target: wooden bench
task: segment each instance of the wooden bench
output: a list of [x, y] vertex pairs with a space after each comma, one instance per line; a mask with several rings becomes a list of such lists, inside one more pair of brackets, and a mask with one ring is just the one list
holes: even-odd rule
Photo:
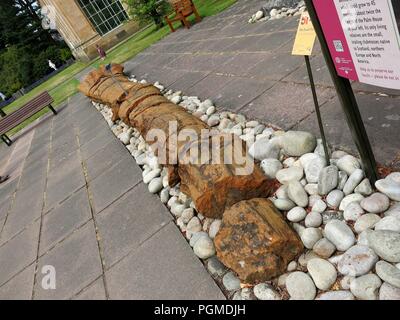
[[56, 115], [57, 113], [55, 109], [51, 105], [54, 101], [47, 91], [45, 91], [24, 105], [14, 112], [6, 116], [0, 120], [0, 132], [1, 138], [9, 147], [12, 143], [12, 140], [7, 136], [7, 132], [12, 129], [39, 111], [47, 107]]
[[201, 18], [195, 6], [192, 1], [193, 0], [171, 0], [170, 2], [173, 7], [175, 11], [175, 16], [171, 18], [165, 15], [165, 19], [170, 27], [172, 32], [176, 31], [175, 30], [172, 24], [172, 22], [177, 21], [181, 21], [182, 25], [188, 29], [190, 28], [190, 24], [188, 20], [186, 18], [194, 14], [197, 22], [201, 22]]

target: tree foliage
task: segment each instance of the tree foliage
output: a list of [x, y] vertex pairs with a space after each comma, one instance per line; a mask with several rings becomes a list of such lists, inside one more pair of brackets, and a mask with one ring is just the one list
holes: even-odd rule
[[53, 70], [48, 65], [48, 59], [50, 59], [58, 66], [73, 56], [64, 42], [55, 41], [52, 36], [51, 31], [42, 28], [42, 18], [40, 14], [40, 8], [36, 0], [0, 0], [0, 80], [0, 91], [9, 96], [23, 87], [28, 86]]
[[130, 14], [132, 15], [134, 19], [138, 20], [141, 24], [147, 23], [151, 21], [155, 23], [159, 27], [163, 27], [163, 17], [169, 12], [170, 8], [168, 1], [162, 0], [125, 0], [125, 3], [128, 5]]

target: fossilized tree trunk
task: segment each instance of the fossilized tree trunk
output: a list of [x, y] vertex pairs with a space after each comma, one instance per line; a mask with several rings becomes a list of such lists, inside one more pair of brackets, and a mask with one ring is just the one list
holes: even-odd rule
[[238, 136], [210, 130], [208, 125], [179, 106], [172, 103], [162, 95], [160, 91], [152, 85], [130, 82], [122, 75], [123, 69], [120, 65], [113, 65], [114, 80], [104, 67], [90, 73], [79, 87], [82, 92], [95, 101], [107, 104], [113, 111], [113, 120], [120, 119], [138, 130], [144, 138], [151, 146], [163, 165], [167, 167], [170, 186], [181, 183], [180, 189], [193, 200], [197, 210], [206, 217], [223, 219], [221, 228], [214, 240], [218, 256], [224, 264], [236, 272], [243, 281], [253, 283], [268, 280], [285, 272], [287, 264], [299, 254], [303, 247], [297, 235], [286, 223], [270, 201], [264, 198], [272, 194], [276, 181], [268, 179], [247, 153], [246, 145]]
[[261, 198], [257, 198], [238, 202], [224, 212], [221, 227], [214, 240], [218, 257], [224, 265], [234, 270], [238, 275], [240, 279], [246, 283], [256, 283], [271, 280], [271, 279], [284, 273], [289, 262], [296, 258], [303, 251], [303, 245], [295, 231], [290, 228], [284, 220], [281, 213], [273, 206], [272, 202], [267, 199]]

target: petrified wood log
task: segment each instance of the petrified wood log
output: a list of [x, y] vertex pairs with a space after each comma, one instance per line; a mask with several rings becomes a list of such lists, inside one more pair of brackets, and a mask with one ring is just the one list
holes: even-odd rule
[[[268, 179], [248, 155], [244, 142], [238, 137], [234, 135], [228, 135], [231, 139], [227, 142], [216, 130], [212, 132], [207, 124], [189, 113], [184, 108], [172, 103], [162, 95], [158, 89], [152, 85], [129, 82], [122, 74], [123, 68], [113, 64], [113, 73], [117, 73], [114, 80], [104, 68], [90, 73], [80, 87], [81, 91], [93, 99], [103, 102], [113, 109], [113, 122], [119, 117], [126, 123], [136, 128], [150, 145], [155, 153], [159, 158], [160, 164], [167, 166], [168, 170], [169, 184], [174, 185], [181, 181], [181, 190], [192, 198], [199, 212], [208, 217], [215, 218], [221, 218], [225, 209], [239, 201], [256, 197], [268, 196], [274, 185], [273, 181]], [[190, 162], [187, 155], [189, 150], [189, 158], [194, 157], [190, 152], [195, 148], [199, 151]], [[224, 161], [226, 155], [231, 155], [231, 162]], [[241, 156], [234, 159], [234, 153]], [[212, 143], [216, 137], [217, 144]], [[207, 142], [205, 150], [203, 142]], [[243, 171], [247, 165], [249, 170]], [[203, 136], [204, 130], [208, 136]]]
[[190, 159], [190, 162], [180, 153], [178, 171], [181, 182], [180, 188], [182, 192], [190, 196], [199, 212], [205, 216], [211, 218], [221, 218], [225, 210], [239, 201], [259, 197], [265, 197], [271, 194], [275, 186], [275, 181], [267, 178], [251, 157], [247, 154], [247, 150], [244, 142], [237, 136], [233, 134], [224, 134], [220, 133], [210, 137], [209, 145], [209, 150], [205, 150], [208, 144], [201, 144], [198, 148], [198, 155], [199, 159]]
[[136, 89], [138, 87], [143, 85], [131, 82], [123, 74], [123, 66], [114, 63], [111, 67], [111, 72], [107, 71], [104, 66], [100, 67], [100, 68], [89, 73], [85, 78], [83, 82], [79, 85], [78, 89], [96, 102], [100, 102], [108, 105], [112, 109], [113, 113], [112, 121], [119, 120], [118, 113], [120, 105], [127, 97], [126, 93]]
[[291, 229], [283, 219], [282, 216], [268, 199], [258, 198], [239, 202], [226, 210], [223, 216], [221, 227], [214, 240], [218, 257], [223, 264], [235, 271], [243, 282], [254, 284], [260, 282], [267, 281], [282, 274], [286, 271], [287, 264], [298, 256], [303, 251], [303, 246], [301, 241], [294, 230]]
[[139, 131], [147, 143], [151, 145], [154, 152], [159, 157], [160, 164], [167, 165], [178, 165], [178, 153], [188, 142], [178, 138], [185, 132], [189, 132], [197, 138], [201, 136], [202, 129], [210, 129], [209, 126], [199, 119], [189, 114], [185, 109], [170, 102], [161, 103], [154, 105], [148, 104], [147, 101], [155, 98], [149, 97], [142, 101], [133, 109], [129, 115], [129, 123]]
[[141, 109], [147, 109], [145, 108], [156, 106], [162, 103], [167, 103], [170, 101], [163, 96], [159, 90], [155, 87], [150, 85], [142, 85], [134, 90], [131, 89], [128, 96], [125, 100], [121, 105], [119, 111], [119, 118], [127, 124], [130, 124], [129, 120], [129, 116], [132, 111], [140, 105]]

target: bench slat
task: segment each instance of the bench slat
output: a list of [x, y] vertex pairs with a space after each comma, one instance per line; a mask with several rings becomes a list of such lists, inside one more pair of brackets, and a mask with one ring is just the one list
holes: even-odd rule
[[36, 113], [41, 110], [48, 106], [54, 101], [47, 91], [45, 91], [28, 102], [14, 112], [8, 115], [2, 119], [0, 119], [0, 134], [4, 134]]
[[24, 108], [23, 109], [19, 109], [11, 114], [7, 116], [0, 121], [0, 131], [3, 126], [7, 126], [10, 123], [14, 122], [24, 115], [25, 114], [30, 112], [30, 111], [42, 108], [48, 105], [53, 101], [49, 100], [44, 100], [40, 102], [42, 103], [38, 103], [31, 105], [24, 106]]

